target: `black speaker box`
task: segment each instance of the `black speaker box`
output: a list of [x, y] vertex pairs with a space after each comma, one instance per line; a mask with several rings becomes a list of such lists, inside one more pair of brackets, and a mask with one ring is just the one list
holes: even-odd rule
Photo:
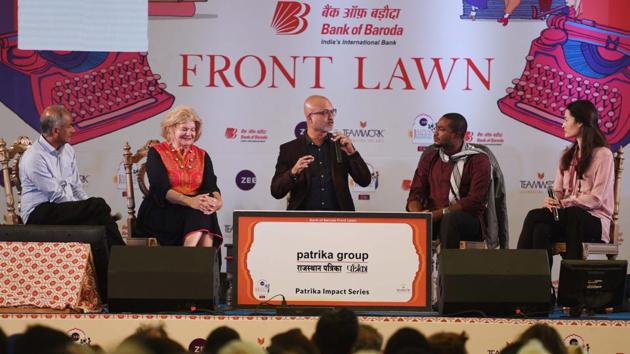
[[439, 262], [439, 313], [448, 315], [477, 316], [485, 314], [487, 316], [511, 316], [520, 315], [538, 316], [548, 314], [550, 309], [551, 279], [546, 250], [447, 250], [442, 251]]
[[136, 247], [114, 246], [111, 252], [108, 275], [109, 279], [108, 295], [110, 312], [144, 312], [189, 311], [194, 308], [207, 311], [214, 310], [218, 303], [219, 294], [218, 289], [219, 280], [218, 257], [215, 248], [167, 247]]
[[107, 269], [109, 254], [107, 246], [105, 228], [102, 226], [78, 225], [0, 225], [0, 241], [31, 242], [77, 242], [90, 244], [93, 261], [95, 268], [96, 278], [99, 293], [104, 302], [106, 301], [107, 289]]

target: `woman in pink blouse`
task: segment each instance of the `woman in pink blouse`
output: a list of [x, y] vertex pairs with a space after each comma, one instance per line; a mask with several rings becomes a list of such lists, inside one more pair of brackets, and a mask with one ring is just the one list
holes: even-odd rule
[[[555, 198], [546, 196], [543, 208], [531, 210], [525, 218], [517, 248], [522, 249], [544, 249], [548, 251], [550, 268], [552, 263], [551, 246], [552, 242], [567, 242], [566, 259], [582, 259], [582, 242], [610, 242], [609, 233], [613, 210], [614, 163], [613, 155], [605, 138], [598, 125], [598, 113], [594, 104], [586, 100], [577, 100], [567, 105], [563, 126], [565, 138], [575, 139], [575, 143], [562, 154], [554, 184]], [[558, 220], [554, 219], [554, 209], [557, 210]]]

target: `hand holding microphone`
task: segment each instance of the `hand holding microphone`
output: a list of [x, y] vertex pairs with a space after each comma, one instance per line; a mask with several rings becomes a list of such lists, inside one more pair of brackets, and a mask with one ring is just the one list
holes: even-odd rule
[[331, 134], [331, 140], [336, 143], [336, 146], [342, 151], [349, 155], [353, 154], [356, 150], [353, 145], [351, 139], [340, 131], [335, 131], [335, 132]]
[[552, 212], [554, 219], [554, 221], [559, 221], [559, 215], [558, 208], [560, 204], [556, 198], [555, 193], [552, 187], [550, 185], [547, 189], [548, 196], [545, 199], [545, 207], [546, 207]]

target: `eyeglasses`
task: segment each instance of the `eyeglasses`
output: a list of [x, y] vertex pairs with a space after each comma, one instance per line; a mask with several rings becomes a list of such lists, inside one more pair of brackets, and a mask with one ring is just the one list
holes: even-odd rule
[[322, 110], [323, 111], [309, 113], [309, 116], [312, 115], [333, 116], [332, 117], [336, 116], [337, 112], [337, 110], [338, 109], [334, 108], [330, 110], [326, 109]]

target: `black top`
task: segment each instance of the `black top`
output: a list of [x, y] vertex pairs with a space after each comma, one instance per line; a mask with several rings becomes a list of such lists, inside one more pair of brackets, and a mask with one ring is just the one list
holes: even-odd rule
[[[140, 235], [157, 237], [160, 245], [182, 245], [184, 236], [192, 231], [205, 230], [220, 236], [221, 232], [216, 213], [206, 215], [199, 211], [185, 206], [170, 203], [166, 198], [166, 194], [171, 186], [166, 168], [159, 154], [155, 149], [151, 148], [148, 153], [146, 168], [150, 186], [149, 196], [145, 197], [139, 209], [136, 227], [136, 233]], [[206, 151], [204, 155], [204, 163], [203, 180], [198, 194], [220, 192], [213, 169], [212, 161]], [[220, 243], [221, 237], [215, 237], [215, 244]]]

